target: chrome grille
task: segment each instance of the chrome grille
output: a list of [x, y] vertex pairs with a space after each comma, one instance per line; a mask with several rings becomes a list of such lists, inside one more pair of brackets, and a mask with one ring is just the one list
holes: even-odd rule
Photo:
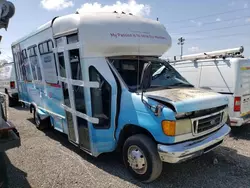
[[208, 116], [197, 118], [192, 121], [193, 126], [193, 130], [194, 134], [198, 134], [209, 130], [213, 128], [218, 126], [222, 121], [223, 116], [223, 112], [222, 112]]

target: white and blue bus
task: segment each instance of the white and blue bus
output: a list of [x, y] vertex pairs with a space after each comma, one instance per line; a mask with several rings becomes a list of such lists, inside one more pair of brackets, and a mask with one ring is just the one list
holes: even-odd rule
[[221, 144], [225, 136], [230, 132], [230, 128], [226, 123], [228, 116], [228, 102], [227, 97], [208, 90], [196, 89], [189, 83], [173, 68], [165, 61], [159, 58], [172, 46], [171, 38], [162, 24], [156, 21], [128, 14], [113, 12], [115, 13], [77, 13], [55, 18], [40, 27], [32, 33], [13, 43], [12, 48], [16, 70], [19, 100], [30, 108], [30, 112], [34, 114], [34, 120], [37, 127], [42, 128], [49, 124], [55, 129], [68, 135], [69, 141], [88, 153], [96, 157], [101, 154], [117, 150], [122, 152], [125, 165], [133, 176], [143, 182], [151, 182], [161, 175], [162, 167], [162, 162], [177, 163], [196, 157], [213, 149]]

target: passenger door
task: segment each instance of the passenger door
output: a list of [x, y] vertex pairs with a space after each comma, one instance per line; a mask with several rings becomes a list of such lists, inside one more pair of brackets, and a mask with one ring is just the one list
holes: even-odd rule
[[[89, 122], [89, 126], [91, 135], [91, 140], [93, 144], [93, 155], [98, 155], [104, 152], [109, 152], [115, 149], [116, 142], [115, 141], [115, 133], [117, 109], [117, 84], [112, 72], [111, 71], [109, 66], [104, 58], [90, 58], [85, 60], [86, 71], [88, 71], [89, 82], [90, 87], [85, 88], [87, 95], [88, 99], [87, 111], [89, 111], [89, 116], [98, 120], [98, 123]], [[97, 86], [93, 85], [97, 82]]]
[[[72, 46], [69, 46], [68, 41], [67, 43], [68, 36], [64, 36], [55, 39], [56, 43], [57, 51], [56, 57], [57, 57], [58, 66], [59, 74], [58, 79], [59, 77], [60, 85], [62, 86], [63, 102], [62, 107], [64, 108], [65, 112], [65, 122], [67, 125], [68, 133], [68, 137], [69, 141], [75, 144], [79, 144], [79, 139], [77, 123], [75, 109], [75, 104], [73, 95], [73, 93], [74, 95], [72, 81], [71, 83], [72, 77], [70, 59], [70, 51], [72, 50]], [[75, 45], [73, 48], [76, 48]], [[88, 148], [90, 147], [85, 147]]]
[[81, 59], [78, 37], [77, 33], [65, 36], [56, 39], [57, 48], [57, 52], [59, 72], [59, 79], [61, 83], [63, 92], [64, 102], [63, 107], [65, 111], [66, 117], [66, 121], [68, 129], [68, 137], [70, 141], [80, 146], [79, 147], [87, 152], [91, 153], [91, 143], [88, 124], [88, 121], [91, 121], [91, 117], [87, 116], [86, 108], [85, 89], [85, 85], [83, 79], [83, 70], [82, 66]]

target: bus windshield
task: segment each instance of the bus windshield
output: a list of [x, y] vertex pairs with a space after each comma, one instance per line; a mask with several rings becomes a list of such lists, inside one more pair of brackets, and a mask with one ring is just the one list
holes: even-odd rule
[[170, 64], [163, 60], [156, 58], [152, 58], [138, 57], [136, 58], [111, 58], [109, 59], [110, 61], [117, 70], [128, 87], [130, 91], [134, 92], [138, 89], [140, 89], [140, 82], [144, 64], [150, 61], [152, 64], [152, 80], [151, 85], [149, 89], [161, 89], [165, 88], [186, 87], [195, 87], [192, 85], [173, 68]]

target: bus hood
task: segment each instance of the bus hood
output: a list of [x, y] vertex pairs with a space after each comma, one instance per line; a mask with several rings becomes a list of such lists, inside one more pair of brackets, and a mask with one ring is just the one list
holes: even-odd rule
[[228, 98], [225, 96], [212, 91], [208, 90], [193, 88], [179, 88], [177, 89], [167, 89], [155, 91], [146, 92], [145, 95], [149, 98], [166, 103], [173, 106], [176, 112], [179, 113], [189, 112], [206, 109], [222, 106], [228, 104]]

